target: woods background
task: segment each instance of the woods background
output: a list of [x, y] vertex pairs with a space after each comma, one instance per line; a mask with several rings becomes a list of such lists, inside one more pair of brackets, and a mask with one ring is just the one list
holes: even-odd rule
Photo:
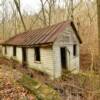
[[[39, 10], [35, 11], [33, 10], [28, 5], [27, 10], [26, 10], [22, 8], [23, 3], [22, 0], [0, 0], [0, 40], [2, 41], [6, 40], [11, 37], [25, 31], [31, 30], [48, 26], [67, 20], [71, 20], [74, 21], [76, 27], [82, 39], [82, 43], [80, 46], [80, 58], [81, 66], [80, 66], [82, 70], [78, 75], [74, 75], [70, 73], [66, 73], [69, 75], [64, 74], [62, 78], [63, 79], [53, 82], [48, 83], [53, 86], [61, 92], [61, 94], [66, 93], [64, 96], [68, 95], [68, 98], [72, 96], [73, 97], [77, 99], [75, 100], [82, 100], [82, 98], [86, 98], [83, 100], [99, 100], [100, 98], [100, 63], [99, 65], [100, 59], [100, 55], [98, 56], [100, 48], [100, 35], [98, 31], [98, 26], [100, 23], [98, 25], [99, 20], [98, 19], [100, 16], [98, 16], [100, 9], [99, 3], [97, 4], [100, 0], [38, 0], [39, 2]], [[43, 79], [45, 84], [45, 79], [43, 75], [42, 79], [39, 75], [38, 76], [35, 72], [33, 76], [37, 77], [43, 81]], [[5, 62], [11, 66], [11, 60], [9, 63], [8, 59], [6, 62], [4, 59], [0, 61], [2, 64], [3, 60]], [[30, 76], [34, 73], [30, 72]], [[32, 11], [28, 10], [29, 9], [31, 9], [31, 10]], [[20, 67], [20, 69], [22, 68], [24, 67]], [[26, 72], [28, 72], [26, 68]], [[47, 79], [46, 77], [46, 81], [47, 83]], [[80, 99], [77, 97], [81, 97]], [[5, 65], [4, 68], [5, 70]], [[66, 85], [61, 85], [64, 84]], [[67, 92], [65, 91], [68, 90]]]
[[[81, 46], [81, 59], [85, 61], [81, 63], [83, 66], [86, 65], [92, 66], [96, 55], [98, 54], [98, 38], [97, 19], [97, 5], [96, 0], [40, 0], [40, 10], [35, 13], [30, 12], [25, 10], [21, 8], [22, 3], [21, 0], [1, 0], [0, 9], [0, 35], [1, 39], [5, 40], [17, 34], [20, 34], [21, 32], [30, 30], [34, 29], [48, 26], [62, 21], [69, 20], [73, 20], [81, 37], [83, 42]], [[88, 55], [87, 56], [87, 57], [84, 56]], [[92, 59], [88, 59], [89, 58], [90, 58]], [[88, 60], [88, 62], [86, 61]]]

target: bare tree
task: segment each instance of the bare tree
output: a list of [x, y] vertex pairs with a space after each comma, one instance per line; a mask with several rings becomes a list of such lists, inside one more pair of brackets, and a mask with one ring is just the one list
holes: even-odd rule
[[51, 25], [52, 21], [52, 12], [55, 12], [52, 10], [56, 9], [54, 8], [55, 6], [56, 0], [47, 0], [48, 6], [49, 7], [47, 12], [48, 16], [49, 23], [48, 21], [49, 27]]
[[73, 12], [74, 11], [73, 4], [73, 0], [70, 0], [70, 18], [73, 22], [74, 19]]
[[17, 13], [13, 3], [9, 2], [10, 5], [13, 12], [12, 16], [13, 20], [12, 23], [13, 21], [14, 29], [15, 36], [17, 33]]
[[100, 54], [100, 0], [96, 0], [97, 2], [97, 9], [98, 21], [98, 36], [99, 48], [99, 56]]
[[27, 30], [26, 27], [22, 14], [20, 8], [20, 0], [14, 0], [14, 2], [16, 6], [17, 10], [19, 13], [23, 26], [25, 31]]
[[45, 13], [45, 5], [47, 0], [44, 2], [42, 1], [44, 0], [40, 0], [41, 4], [41, 9], [43, 16], [44, 27], [45, 26], [47, 26], [47, 21]]
[[2, 0], [2, 1], [1, 5], [3, 10], [2, 17], [2, 24], [3, 28], [2, 26], [3, 33], [2, 31], [3, 35], [3, 39], [5, 39], [5, 4], [6, 0]]
[[49, 26], [52, 24], [52, 14], [55, 8], [55, 6], [56, 0], [45, 0], [43, 3], [43, 0], [40, 0], [41, 4], [41, 9], [43, 22], [44, 26], [50, 25]]

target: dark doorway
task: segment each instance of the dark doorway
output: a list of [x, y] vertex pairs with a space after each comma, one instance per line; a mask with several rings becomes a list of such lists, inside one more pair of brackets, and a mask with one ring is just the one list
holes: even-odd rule
[[73, 46], [73, 55], [76, 56], [77, 54], [77, 45], [75, 43]]
[[5, 45], [5, 54], [7, 54], [7, 47]]
[[40, 48], [39, 47], [35, 47], [35, 61], [40, 61]]
[[24, 66], [27, 64], [27, 59], [26, 48], [24, 46], [22, 49], [22, 62]]
[[13, 49], [13, 56], [16, 56], [16, 46], [14, 46]]
[[63, 69], [67, 69], [67, 55], [66, 57], [67, 53], [66, 55], [66, 49], [67, 48], [63, 47], [60, 49], [61, 57], [61, 65]]

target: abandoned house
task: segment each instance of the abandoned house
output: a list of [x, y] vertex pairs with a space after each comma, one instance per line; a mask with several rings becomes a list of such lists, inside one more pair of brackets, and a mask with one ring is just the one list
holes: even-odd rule
[[79, 51], [80, 43], [82, 42], [78, 33], [73, 22], [69, 21], [65, 21], [45, 28], [37, 29], [32, 31], [28, 31], [17, 35], [4, 42], [2, 45], [3, 55], [9, 58], [13, 57], [17, 59], [18, 61], [22, 63], [26, 62], [30, 68], [34, 68], [35, 69], [46, 73], [52, 77], [55, 78], [61, 77], [63, 70], [67, 70], [75, 72], [78, 72], [79, 70]]

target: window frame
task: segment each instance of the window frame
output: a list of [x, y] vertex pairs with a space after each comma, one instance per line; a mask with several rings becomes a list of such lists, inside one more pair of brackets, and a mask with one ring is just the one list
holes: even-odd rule
[[73, 47], [73, 56], [76, 57], [77, 55], [77, 44], [74, 44]]
[[40, 47], [35, 47], [34, 50], [34, 54], [35, 62], [41, 62], [41, 58], [40, 51]]
[[13, 56], [16, 57], [16, 46], [13, 46]]
[[5, 51], [5, 55], [7, 55], [7, 48], [8, 47], [4, 46], [4, 51], [5, 49], [4, 53]]

